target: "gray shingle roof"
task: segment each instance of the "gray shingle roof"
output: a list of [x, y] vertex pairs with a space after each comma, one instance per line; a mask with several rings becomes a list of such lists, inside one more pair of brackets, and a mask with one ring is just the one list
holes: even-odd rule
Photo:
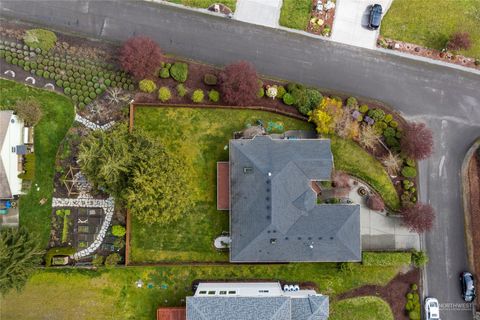
[[309, 140], [279, 140], [264, 136], [258, 136], [253, 139], [230, 140], [230, 207], [231, 220], [230, 224], [232, 241], [230, 251], [230, 261], [236, 262], [338, 261], [361, 261], [360, 218], [360, 207], [356, 205], [316, 205], [316, 193], [311, 188], [311, 181], [330, 180], [333, 163], [333, 158], [330, 147], [330, 140], [313, 139]]
[[186, 306], [187, 319], [190, 320], [279, 320], [291, 320], [291, 306], [289, 297], [197, 297], [187, 297]]
[[291, 302], [291, 306], [292, 314], [291, 319], [300, 320], [327, 320], [329, 315], [329, 300], [327, 296], [310, 296], [307, 298], [292, 298]]
[[[5, 166], [1, 158], [0, 159], [0, 198], [11, 198], [12, 194], [7, 178]], [[3, 147], [3, 146], [9, 125], [10, 120], [12, 115], [13, 115], [13, 111], [0, 111], [0, 151]]]

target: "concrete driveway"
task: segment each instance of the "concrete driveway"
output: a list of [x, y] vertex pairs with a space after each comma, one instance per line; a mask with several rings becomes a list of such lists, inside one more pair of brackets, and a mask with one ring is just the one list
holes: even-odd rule
[[371, 49], [375, 48], [379, 31], [370, 30], [367, 28], [369, 16], [369, 6], [370, 6], [376, 3], [381, 4], [383, 9], [382, 18], [390, 6], [392, 0], [337, 0], [335, 17], [332, 30], [332, 40], [347, 44]]
[[277, 27], [279, 23], [280, 12], [282, 4], [282, 0], [238, 0], [236, 5], [236, 9], [233, 18], [237, 20], [243, 21], [249, 23], [271, 27]]

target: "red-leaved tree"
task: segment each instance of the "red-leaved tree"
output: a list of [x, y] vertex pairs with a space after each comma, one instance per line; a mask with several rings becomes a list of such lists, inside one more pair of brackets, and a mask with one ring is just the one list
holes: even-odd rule
[[385, 206], [384, 202], [379, 196], [375, 194], [372, 194], [368, 196], [366, 203], [367, 203], [367, 207], [371, 209], [372, 210], [380, 211], [384, 210]]
[[452, 50], [468, 50], [471, 46], [471, 41], [470, 34], [467, 32], [458, 32], [454, 34], [453, 34], [447, 44], [447, 49]]
[[433, 226], [435, 218], [435, 214], [434, 210], [431, 206], [427, 204], [417, 203], [417, 204], [403, 208], [401, 213], [402, 213], [403, 224], [409, 228], [410, 230], [418, 233], [422, 233], [430, 230]]
[[259, 86], [257, 73], [253, 65], [246, 61], [238, 61], [240, 62], [233, 63], [227, 66], [220, 75], [220, 87], [222, 95], [222, 99], [228, 104], [233, 105], [241, 105], [239, 106], [251, 105], [256, 99]]
[[433, 138], [432, 131], [423, 123], [408, 123], [404, 128], [403, 135], [400, 142], [401, 150], [409, 157], [418, 160], [422, 160], [428, 158], [432, 154], [433, 150]]
[[162, 59], [162, 53], [160, 48], [155, 41], [148, 37], [141, 36], [137, 36], [129, 39], [124, 43], [120, 51], [120, 55], [119, 60], [122, 68], [131, 74], [138, 80], [140, 80], [153, 75], [155, 71], [158, 67]]

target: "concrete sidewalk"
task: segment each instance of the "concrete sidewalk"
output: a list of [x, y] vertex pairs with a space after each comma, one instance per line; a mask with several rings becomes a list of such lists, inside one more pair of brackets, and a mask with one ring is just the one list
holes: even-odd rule
[[282, 5], [282, 0], [238, 0], [236, 5], [236, 9], [233, 18], [237, 20], [249, 23], [271, 27], [278, 27], [279, 23], [280, 13]]
[[372, 49], [376, 49], [376, 41], [379, 34], [379, 30], [374, 31], [367, 28], [369, 16], [369, 6], [377, 3], [382, 5], [383, 11], [382, 18], [385, 14], [391, 5], [392, 0], [337, 0], [336, 7], [335, 17], [332, 29], [332, 34], [331, 39], [338, 42], [351, 45]]

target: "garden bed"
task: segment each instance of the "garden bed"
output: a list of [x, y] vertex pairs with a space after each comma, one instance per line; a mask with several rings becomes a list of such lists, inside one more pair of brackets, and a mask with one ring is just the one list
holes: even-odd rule
[[405, 312], [405, 306], [407, 302], [406, 295], [410, 290], [412, 284], [418, 284], [420, 280], [420, 269], [415, 269], [404, 274], [399, 274], [387, 284], [383, 286], [367, 285], [342, 294], [338, 298], [338, 300], [347, 299], [356, 297], [371, 296], [381, 297], [383, 299], [388, 302], [393, 313], [395, 320], [409, 320], [408, 316]]
[[[470, 211], [470, 212], [465, 214], [470, 214], [470, 230], [466, 231], [472, 236], [473, 246], [472, 248], [473, 252], [473, 260], [474, 274], [480, 274], [480, 233], [477, 231], [480, 230], [480, 155], [476, 155], [476, 151], [469, 161], [467, 181], [463, 182], [468, 184], [468, 188], [467, 199]], [[478, 311], [480, 309], [480, 302], [477, 300], [476, 306]]]
[[282, 5], [279, 24], [285, 27], [306, 31], [313, 34], [329, 37], [331, 34], [335, 13], [335, 0], [331, 1], [327, 0], [285, 0]]

